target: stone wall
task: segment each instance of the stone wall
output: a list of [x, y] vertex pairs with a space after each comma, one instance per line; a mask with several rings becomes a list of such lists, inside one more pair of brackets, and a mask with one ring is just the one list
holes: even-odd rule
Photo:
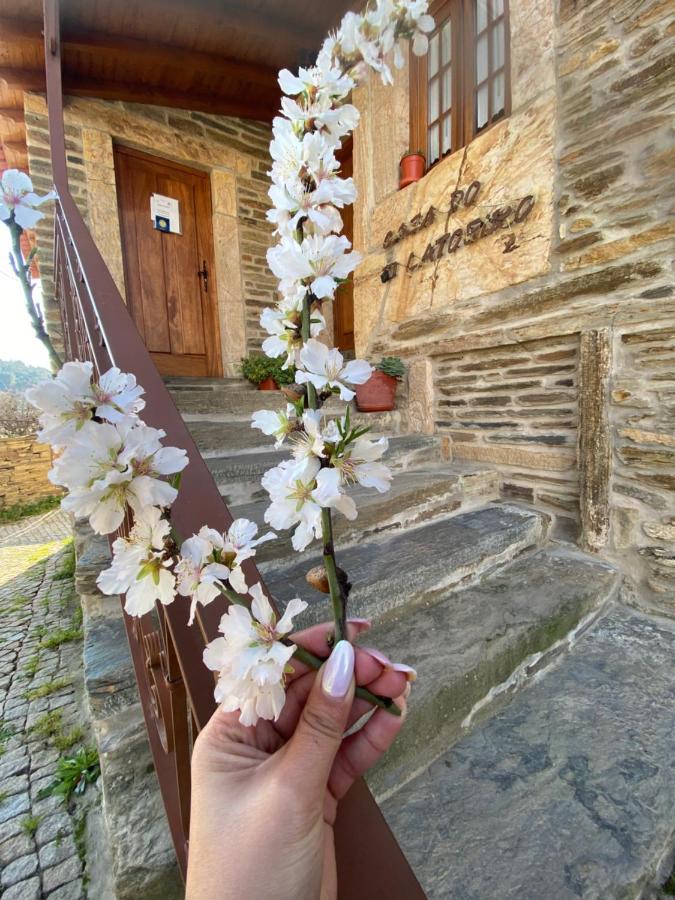
[[[398, 160], [408, 148], [408, 73], [400, 73], [392, 90], [373, 79], [355, 94], [363, 119], [355, 138], [355, 175], [360, 194], [356, 217], [356, 246], [367, 255], [355, 278], [356, 351], [369, 357], [397, 353], [407, 360], [426, 396], [410, 396], [421, 431], [432, 427], [446, 434], [454, 457], [492, 463], [501, 473], [509, 495], [555, 510], [585, 548], [616, 558], [639, 585], [647, 602], [673, 609], [675, 552], [673, 419], [675, 322], [671, 261], [674, 230], [670, 209], [673, 160], [670, 132], [673, 23], [662, 0], [622, 0], [609, 6], [601, 0], [562, 0], [559, 9], [547, 0], [511, 2], [512, 115], [433, 168], [418, 184], [397, 190]], [[534, 196], [533, 210], [523, 221], [492, 230], [483, 226], [467, 240], [467, 223], [529, 194]], [[451, 192], [476, 180], [482, 185], [473, 205], [451, 208]], [[395, 276], [384, 284], [380, 277], [385, 265], [397, 262]], [[403, 223], [409, 223], [400, 240], [384, 239]], [[439, 211], [431, 222], [424, 219], [431, 205]], [[461, 238], [453, 245], [451, 235], [462, 227]]]
[[[270, 127], [263, 123], [146, 105], [86, 99], [66, 98], [64, 111], [71, 190], [123, 297], [125, 290], [112, 144], [121, 144], [210, 172], [213, 210], [213, 230], [222, 355], [225, 374], [235, 374], [240, 357], [260, 346], [259, 314], [262, 307], [274, 301], [274, 280], [266, 266], [265, 253], [271, 242], [271, 226], [266, 222]], [[45, 100], [41, 95], [25, 94], [25, 111], [30, 170], [37, 188], [47, 190], [52, 185]], [[50, 214], [39, 224], [38, 235], [46, 311], [51, 331], [61, 331], [55, 302], [51, 256], [53, 218]]]
[[38, 443], [31, 437], [0, 439], [0, 510], [17, 505], [25, 505], [61, 493], [60, 489], [51, 484], [46, 476], [52, 465], [51, 448], [47, 445]]

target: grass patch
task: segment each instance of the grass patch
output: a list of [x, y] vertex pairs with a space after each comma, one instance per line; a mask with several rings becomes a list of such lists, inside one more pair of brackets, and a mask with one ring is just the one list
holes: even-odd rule
[[64, 580], [73, 578], [75, 573], [76, 562], [74, 550], [71, 545], [71, 548], [67, 554], [61, 566], [54, 576], [54, 580]]
[[16, 611], [24, 607], [31, 602], [32, 598], [27, 595], [18, 595], [17, 597], [13, 598], [10, 605], [7, 609], [11, 612]]
[[7, 799], [8, 795], [6, 791], [4, 791], [0, 790], [0, 805], [2, 805]]
[[6, 745], [10, 738], [15, 734], [15, 730], [12, 726], [7, 724], [2, 720], [0, 720], [0, 756], [2, 756], [6, 749]]
[[52, 694], [72, 685], [72, 679], [68, 678], [61, 678], [45, 684], [34, 689], [30, 689], [23, 693], [24, 698], [30, 701], [50, 696]]
[[34, 677], [40, 666], [40, 655], [37, 651], [25, 664], [22, 670], [22, 678], [27, 679]]
[[28, 504], [19, 504], [9, 507], [0, 510], [0, 524], [10, 523], [19, 521], [24, 518], [40, 514], [46, 512], [59, 506], [62, 498], [58, 495], [54, 495]]
[[65, 643], [81, 640], [83, 636], [81, 625], [80, 624], [65, 628], [55, 630], [50, 636], [43, 639], [40, 643], [40, 647], [46, 649], [55, 649]]
[[56, 734], [53, 739], [54, 746], [59, 750], [64, 751], [69, 749], [84, 739], [84, 731], [80, 726], [76, 726], [69, 731]]
[[30, 837], [34, 837], [41, 821], [41, 816], [31, 815], [22, 820], [21, 825], [22, 830]]
[[[100, 764], [97, 750], [93, 747], [82, 747], [74, 755], [61, 757], [57, 764], [55, 781], [39, 792], [38, 798], [42, 799], [48, 796], [59, 796], [65, 801], [69, 800], [73, 795], [78, 796], [84, 794], [88, 785], [94, 783], [100, 775]], [[84, 835], [84, 823], [81, 830]]]

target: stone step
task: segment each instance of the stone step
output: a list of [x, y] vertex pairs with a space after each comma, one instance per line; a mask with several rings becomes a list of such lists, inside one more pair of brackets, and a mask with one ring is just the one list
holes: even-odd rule
[[185, 391], [218, 391], [231, 390], [250, 391], [257, 390], [255, 386], [242, 377], [230, 376], [215, 378], [192, 376], [167, 376], [163, 379], [166, 386], [171, 393]]
[[[340, 515], [333, 516], [334, 534], [339, 547], [386, 531], [394, 531], [444, 516], [453, 515], [499, 498], [500, 482], [498, 473], [462, 464], [397, 473], [388, 493], [381, 494], [372, 489], [356, 486], [350, 490], [359, 511], [358, 518], [352, 522]], [[277, 540], [263, 544], [257, 549], [257, 562], [292, 556], [291, 542], [292, 530], [278, 533]], [[231, 507], [232, 516], [248, 518], [262, 526], [269, 499]]]
[[615, 569], [569, 548], [554, 546], [521, 556], [500, 571], [463, 590], [454, 590], [432, 605], [378, 627], [367, 635], [367, 642], [381, 649], [389, 658], [410, 664], [419, 672], [406, 727], [398, 741], [370, 777], [371, 787], [380, 795], [388, 793], [464, 735], [473, 707], [489, 707], [488, 700], [506, 696], [540, 665], [567, 645], [568, 635], [612, 597], [620, 584]]
[[[233, 419], [227, 414], [223, 414], [216, 419], [199, 415], [195, 418], [186, 414], [184, 418], [193, 438], [204, 458], [228, 455], [233, 453], [244, 452], [260, 448], [273, 448], [274, 439], [251, 427], [250, 419]], [[403, 430], [403, 418], [399, 411], [389, 413], [375, 414], [350, 413], [353, 425], [370, 427], [372, 436], [383, 434], [391, 435], [399, 433]]]
[[[483, 508], [391, 535], [387, 534], [357, 544], [341, 554], [338, 548], [338, 565], [343, 561], [352, 582], [349, 609], [351, 614], [379, 620], [391, 620], [403, 614], [409, 615], [416, 604], [431, 603], [432, 598], [463, 581], [467, 581], [511, 559], [523, 550], [541, 543], [546, 537], [548, 519], [538, 513], [509, 505], [490, 505]], [[272, 593], [283, 607], [293, 596], [310, 597], [310, 607], [304, 614], [305, 623], [331, 620], [329, 597], [314, 592], [305, 581], [306, 572], [321, 561], [320, 553], [308, 550], [299, 558], [296, 554], [285, 568], [278, 560], [261, 564], [260, 568]]]
[[[283, 448], [279, 450], [255, 450], [251, 452], [230, 454], [223, 456], [207, 458], [207, 463], [219, 489], [230, 506], [268, 497], [260, 483], [261, 476], [269, 469], [289, 457], [288, 451]], [[389, 450], [386, 456], [387, 464], [396, 469], [405, 469], [440, 461], [440, 445], [438, 437], [422, 435], [399, 435], [390, 438]]]
[[653, 887], [667, 877], [673, 842], [675, 695], [675, 624], [620, 607], [611, 608], [559, 661], [497, 714], [477, 728], [381, 806], [430, 900], [489, 898], [496, 900], [577, 900], [666, 896]]

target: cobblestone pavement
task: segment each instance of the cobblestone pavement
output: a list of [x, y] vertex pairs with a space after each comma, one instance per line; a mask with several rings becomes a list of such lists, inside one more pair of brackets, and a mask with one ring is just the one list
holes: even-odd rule
[[56, 510], [0, 529], [0, 883], [3, 900], [32, 900], [48, 896], [52, 900], [73, 900], [86, 896], [82, 857], [82, 841], [86, 805], [79, 800], [66, 807], [59, 797], [39, 797], [39, 792], [53, 781], [59, 756], [75, 751], [87, 741], [77, 698], [81, 677], [81, 615], [73, 583], [73, 551], [68, 539], [71, 525], [67, 516]]

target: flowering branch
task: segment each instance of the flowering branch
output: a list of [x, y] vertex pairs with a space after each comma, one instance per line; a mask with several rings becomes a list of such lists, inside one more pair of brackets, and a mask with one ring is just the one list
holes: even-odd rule
[[[260, 322], [269, 335], [263, 344], [264, 353], [296, 367], [297, 399], [278, 412], [258, 410], [251, 425], [276, 439], [276, 446], [291, 445], [291, 456], [264, 474], [262, 483], [271, 498], [264, 520], [275, 529], [293, 528], [292, 547], [299, 553], [320, 537], [323, 544], [323, 571], [308, 573], [308, 581], [331, 597], [337, 639], [347, 638], [346, 609], [350, 585], [346, 574], [336, 566], [332, 510], [354, 520], [358, 510], [347, 489], [355, 483], [384, 492], [389, 489], [393, 473], [380, 461], [389, 443], [364, 437], [369, 428], [352, 428], [348, 406], [343, 417], [323, 416], [322, 403], [335, 394], [348, 403], [354, 396], [353, 386], [366, 382], [373, 370], [363, 359], [346, 362], [338, 350], [316, 340], [326, 325], [321, 309], [360, 261], [341, 231], [341, 209], [357, 196], [352, 179], [341, 179], [334, 151], [358, 122], [358, 111], [344, 100], [371, 67], [388, 83], [392, 79], [385, 55], [393, 49], [395, 65], [403, 64], [398, 38], [412, 38], [414, 52], [424, 52], [433, 21], [427, 14], [427, 0], [378, 0], [361, 15], [347, 13], [337, 33], [326, 39], [314, 68], [280, 72], [283, 116], [275, 119], [270, 194], [274, 205], [268, 215], [281, 239], [268, 253], [268, 263], [279, 281], [280, 301], [262, 313]], [[247, 584], [241, 566], [274, 531], [259, 536], [255, 523], [238, 518], [224, 534], [205, 526], [184, 541], [172, 528], [169, 510], [180, 488], [180, 474], [189, 461], [183, 449], [163, 446], [164, 431], [147, 426], [138, 415], [146, 405], [134, 377], [114, 367], [95, 380], [92, 362], [66, 362], [54, 379], [26, 392], [29, 400], [41, 410], [39, 439], [60, 450], [49, 478], [68, 491], [61, 505], [78, 516], [86, 516], [97, 534], [112, 534], [133, 518], [129, 533], [114, 540], [111, 565], [96, 580], [104, 594], [124, 594], [127, 614], [140, 617], [181, 597], [189, 598], [189, 624], [193, 622], [198, 604], [207, 605], [223, 594], [231, 602], [218, 627], [221, 635], [204, 648], [204, 664], [218, 674], [214, 697], [225, 711], [238, 710], [240, 723], [253, 726], [260, 718], [277, 720], [283, 708], [291, 657], [317, 669], [324, 661], [292, 643], [293, 620], [307, 608], [305, 600], [291, 599], [279, 620], [261, 583]], [[42, 199], [22, 194], [0, 203], [0, 217], [25, 225]], [[394, 702], [357, 687], [356, 695], [393, 714], [401, 714]], [[414, 678], [409, 667], [391, 664], [393, 669]]]
[[25, 304], [35, 335], [47, 350], [53, 372], [57, 371], [62, 364], [62, 360], [54, 347], [50, 337], [45, 328], [42, 316], [33, 296], [33, 285], [31, 280], [30, 271], [36, 252], [34, 247], [25, 260], [20, 243], [21, 235], [25, 229], [34, 227], [43, 215], [36, 207], [49, 200], [53, 199], [55, 195], [50, 193], [40, 197], [33, 192], [33, 186], [29, 176], [18, 170], [13, 169], [4, 171], [0, 184], [0, 219], [6, 223], [11, 235], [12, 249], [10, 253], [10, 263], [23, 291]]

